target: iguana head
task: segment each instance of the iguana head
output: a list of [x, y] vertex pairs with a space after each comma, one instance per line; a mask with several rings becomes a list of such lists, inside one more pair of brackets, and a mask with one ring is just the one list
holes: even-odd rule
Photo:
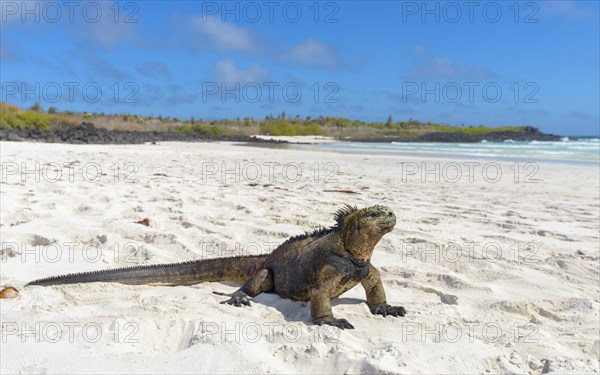
[[351, 206], [347, 206], [343, 209], [337, 212], [336, 217], [341, 233], [345, 249], [352, 257], [356, 261], [360, 263], [365, 263], [369, 261], [375, 246], [383, 236], [393, 230], [396, 223], [396, 217], [390, 208], [380, 205], [375, 205], [370, 207], [359, 209]]

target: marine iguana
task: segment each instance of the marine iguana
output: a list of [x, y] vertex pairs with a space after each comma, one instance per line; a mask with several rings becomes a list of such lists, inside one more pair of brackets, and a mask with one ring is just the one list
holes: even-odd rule
[[404, 307], [387, 305], [385, 293], [379, 273], [370, 261], [374, 248], [382, 237], [393, 229], [396, 223], [396, 216], [388, 207], [377, 205], [361, 209], [347, 205], [335, 213], [336, 225], [327, 229], [323, 228], [290, 238], [268, 255], [246, 256], [189, 261], [180, 263], [148, 265], [63, 275], [36, 280], [26, 284], [44, 286], [64, 284], [99, 282], [114, 282], [132, 285], [191, 285], [208, 281], [232, 281], [244, 284], [240, 289], [230, 294], [215, 292], [232, 298], [222, 302], [236, 306], [249, 305], [252, 298], [263, 292], [274, 292], [284, 298], [300, 301], [310, 301], [311, 321], [319, 326], [325, 324], [345, 329], [355, 328], [345, 319], [335, 318], [332, 313], [331, 301], [361, 282], [366, 294], [367, 303], [372, 314], [402, 316], [406, 313]]

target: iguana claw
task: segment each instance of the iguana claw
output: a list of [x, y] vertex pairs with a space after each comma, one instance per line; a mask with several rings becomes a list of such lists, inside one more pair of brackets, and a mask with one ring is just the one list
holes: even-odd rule
[[382, 304], [375, 306], [370, 309], [372, 314], [385, 316], [389, 315], [397, 317], [401, 317], [405, 316], [406, 312], [405, 308], [401, 306], [393, 306], [386, 304]]
[[315, 320], [314, 324], [321, 326], [325, 324], [337, 327], [341, 329], [354, 329], [354, 326], [351, 324], [345, 319], [338, 319], [331, 317], [326, 317], [328, 318], [323, 318]]
[[228, 300], [226, 300], [219, 303], [223, 304], [227, 304], [232, 305], [239, 307], [243, 305], [250, 306], [251, 304], [252, 298], [242, 291], [239, 290], [230, 294], [218, 292], [213, 292], [214, 294], [232, 297]]

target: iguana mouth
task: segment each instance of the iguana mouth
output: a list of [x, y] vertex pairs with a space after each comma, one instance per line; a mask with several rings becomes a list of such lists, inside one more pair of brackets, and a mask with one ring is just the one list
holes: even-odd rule
[[378, 222], [378, 226], [379, 226], [383, 229], [388, 229], [394, 227], [396, 224], [396, 218], [393, 218], [384, 220]]

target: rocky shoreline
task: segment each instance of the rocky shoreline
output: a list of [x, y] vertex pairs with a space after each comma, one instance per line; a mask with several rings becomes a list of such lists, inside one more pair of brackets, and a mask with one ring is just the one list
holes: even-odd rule
[[88, 144], [139, 144], [151, 142], [167, 141], [190, 142], [200, 142], [221, 141], [255, 143], [287, 143], [287, 142], [276, 140], [265, 140], [250, 136], [236, 135], [214, 135], [196, 132], [148, 131], [133, 131], [111, 130], [95, 127], [93, 124], [84, 122], [77, 126], [66, 126], [46, 131], [42, 131], [34, 129], [23, 129], [25, 130], [0, 128], [0, 140], [9, 141], [33, 141], [51, 143]]
[[562, 137], [557, 135], [542, 133], [537, 128], [529, 127], [523, 132], [501, 131], [473, 134], [469, 134], [442, 132], [436, 132], [428, 133], [418, 137], [391, 137], [369, 138], [345, 138], [339, 140], [349, 142], [374, 142], [378, 143], [401, 142], [429, 142], [452, 143], [476, 143], [484, 141], [491, 142], [518, 141], [560, 141]]
[[[33, 129], [12, 129], [0, 128], [0, 140], [9, 141], [34, 141], [50, 143], [89, 144], [140, 144], [150, 142], [168, 141], [191, 142], [201, 142], [222, 141], [252, 143], [273, 144], [285, 144], [290, 142], [284, 140], [264, 139], [252, 136], [236, 135], [217, 135], [195, 132], [147, 131], [136, 131], [110, 130], [96, 127], [92, 124], [84, 122], [77, 126], [65, 126], [45, 131]], [[400, 137], [354, 138], [339, 138], [338, 141], [349, 142], [375, 142], [379, 143], [400, 142], [435, 142], [458, 143], [472, 143], [484, 141], [492, 142], [517, 141], [557, 141], [562, 138], [556, 135], [542, 133], [538, 129], [531, 127], [522, 132], [503, 131], [469, 134], [442, 132], [429, 133], [416, 137]]]

